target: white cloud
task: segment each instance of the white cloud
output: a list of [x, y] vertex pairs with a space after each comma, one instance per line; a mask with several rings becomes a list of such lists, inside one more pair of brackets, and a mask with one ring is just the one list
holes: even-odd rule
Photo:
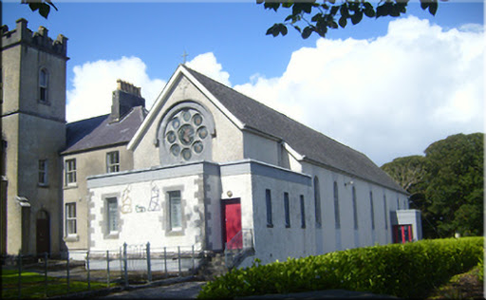
[[211, 51], [207, 53], [201, 54], [197, 56], [186, 64], [189, 68], [193, 69], [215, 80], [226, 85], [230, 86], [229, 76], [230, 76], [228, 72], [222, 71], [222, 65], [218, 63], [215, 56]]
[[341, 142], [367, 155], [380, 166], [396, 157], [423, 153], [428, 144], [452, 134], [484, 131], [484, 32], [476, 26], [467, 26], [460, 29], [445, 30], [424, 20], [411, 17], [390, 22], [387, 35], [371, 40], [339, 40], [319, 39], [314, 48], [303, 48], [294, 52], [285, 72], [281, 77], [268, 79], [256, 74], [249, 83], [234, 88]]
[[140, 58], [134, 57], [122, 57], [121, 59], [108, 61], [102, 60], [86, 63], [81, 66], [75, 66], [74, 70], [73, 89], [67, 91], [67, 120], [70, 122], [91, 117], [110, 113], [112, 101], [112, 93], [116, 88], [116, 83], [117, 79], [121, 79], [142, 88], [141, 92], [146, 101], [146, 108], [150, 109], [156, 98], [163, 88], [166, 82], [162, 80], [149, 78], [146, 72], [146, 65]]

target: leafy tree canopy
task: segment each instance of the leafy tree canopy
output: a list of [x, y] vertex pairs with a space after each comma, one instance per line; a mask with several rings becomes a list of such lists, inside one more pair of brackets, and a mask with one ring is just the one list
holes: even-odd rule
[[38, 11], [38, 13], [42, 16], [47, 19], [50, 12], [52, 6], [57, 12], [57, 8], [51, 0], [21, 0], [21, 3], [29, 5], [30, 9], [33, 11]]
[[470, 135], [460, 134], [450, 136], [445, 139], [433, 143], [424, 151], [426, 156], [413, 156], [398, 158], [382, 166], [384, 170], [411, 194], [410, 198], [413, 206], [421, 210], [425, 222], [422, 222], [425, 237], [440, 237], [453, 236], [456, 232], [462, 235], [483, 235], [484, 189], [484, 133], [475, 133]]
[[[406, 13], [406, 8], [409, 0], [383, 0], [378, 2], [361, 0], [294, 0], [257, 0], [257, 4], [263, 4], [265, 9], [277, 11], [280, 9], [287, 9], [292, 12], [285, 19], [283, 23], [276, 23], [267, 30], [266, 34], [271, 35], [275, 37], [279, 35], [285, 36], [288, 32], [287, 26], [291, 26], [301, 34], [302, 38], [307, 39], [311, 34], [315, 33], [324, 38], [329, 29], [345, 28], [349, 22], [355, 25], [361, 22], [363, 17], [374, 18], [384, 17], [388, 16], [393, 17], [398, 17]], [[430, 14], [435, 15], [438, 8], [438, 0], [420, 0], [421, 9], [428, 10]], [[306, 26], [301, 28], [300, 24]]]

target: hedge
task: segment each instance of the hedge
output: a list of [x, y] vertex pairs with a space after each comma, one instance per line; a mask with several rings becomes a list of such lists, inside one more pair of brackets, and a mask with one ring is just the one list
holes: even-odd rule
[[198, 296], [199, 299], [216, 298], [230, 298], [254, 295], [294, 293], [308, 291], [332, 289], [341, 289], [353, 291], [365, 291], [377, 294], [383, 294], [406, 298], [422, 298], [435, 287], [444, 283], [453, 275], [464, 272], [477, 265], [484, 254], [483, 245], [483, 237], [467, 237], [458, 239], [446, 239], [426, 240], [403, 244], [393, 244], [352, 249], [330, 253], [318, 256], [311, 256], [297, 259], [291, 258], [284, 262], [275, 262], [262, 266], [257, 258], [251, 267], [235, 269], [205, 285]]

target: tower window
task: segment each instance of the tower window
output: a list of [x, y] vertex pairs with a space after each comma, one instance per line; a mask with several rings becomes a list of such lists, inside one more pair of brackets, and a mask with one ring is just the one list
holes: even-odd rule
[[40, 70], [39, 75], [39, 101], [45, 103], [48, 101], [48, 79], [49, 81], [47, 70], [43, 68], [43, 69]]
[[43, 185], [43, 186], [48, 184], [47, 175], [47, 160], [39, 160], [39, 174], [38, 181], [39, 185]]

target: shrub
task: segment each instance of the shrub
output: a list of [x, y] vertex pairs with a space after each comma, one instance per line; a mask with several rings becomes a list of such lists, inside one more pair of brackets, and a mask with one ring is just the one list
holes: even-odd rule
[[458, 239], [424, 240], [418, 242], [403, 244], [394, 244], [353, 249], [297, 259], [291, 258], [284, 262], [275, 262], [262, 266], [257, 258], [251, 267], [235, 269], [205, 285], [198, 297], [202, 299], [207, 298], [229, 298], [278, 293], [291, 293], [316, 290], [341, 289], [356, 291], [366, 291], [378, 294], [385, 294], [408, 298], [422, 298], [433, 288], [447, 281], [451, 276], [468, 270], [478, 264], [479, 260], [484, 254], [482, 237], [469, 237]]

